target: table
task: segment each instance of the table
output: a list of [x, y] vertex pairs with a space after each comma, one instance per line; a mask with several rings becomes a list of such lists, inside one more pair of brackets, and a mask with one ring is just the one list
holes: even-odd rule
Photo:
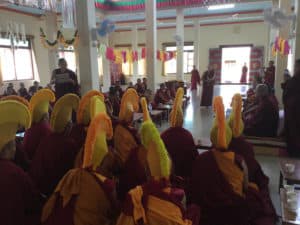
[[287, 206], [286, 192], [285, 189], [281, 188], [280, 191], [281, 210], [282, 216], [282, 225], [300, 225], [300, 207], [299, 209], [300, 203], [300, 191], [296, 190], [295, 191], [297, 194], [297, 198], [298, 208], [296, 212], [290, 211]]
[[160, 104], [154, 109], [159, 110], [166, 111], [167, 115], [167, 122], [169, 119], [169, 115], [172, 109], [172, 105], [164, 104]]
[[[287, 158], [279, 158], [280, 174], [279, 188], [282, 188], [284, 179], [287, 183], [288, 184], [300, 184], [300, 161], [299, 159]], [[288, 163], [290, 163], [295, 165], [295, 171], [292, 173], [287, 172], [284, 165]]]

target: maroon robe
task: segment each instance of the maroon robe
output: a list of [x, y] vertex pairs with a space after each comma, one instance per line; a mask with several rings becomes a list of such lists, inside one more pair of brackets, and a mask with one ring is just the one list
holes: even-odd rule
[[[201, 209], [200, 225], [241, 225], [245, 224], [258, 225], [275, 225], [276, 214], [269, 198], [265, 199], [263, 194], [249, 187], [244, 197], [238, 195], [234, 192], [232, 187], [228, 182], [222, 172], [219, 168], [213, 153], [212, 150], [199, 155], [194, 164], [188, 196], [188, 203], [193, 203], [199, 205]], [[241, 158], [236, 155], [236, 163], [240, 162]]]
[[42, 122], [32, 124], [31, 128], [28, 129], [25, 133], [24, 139], [23, 146], [24, 151], [26, 152], [29, 159], [32, 160], [41, 141], [44, 137], [46, 137], [52, 133], [51, 128], [49, 122], [45, 121], [40, 121]]
[[192, 170], [192, 165], [198, 154], [194, 141], [193, 137], [190, 132], [185, 129], [181, 127], [172, 127], [161, 133], [161, 137], [172, 160], [175, 171], [175, 175], [180, 176], [184, 178], [190, 177]]
[[78, 148], [81, 149], [83, 146], [84, 145], [87, 133], [87, 127], [82, 124], [75, 124], [72, 128], [71, 130], [70, 137], [74, 139], [73, 140], [77, 143]]
[[261, 167], [257, 161], [256, 161], [252, 144], [248, 143], [245, 139], [245, 138], [241, 136], [237, 138], [233, 138], [229, 146], [230, 151], [232, 149], [235, 153], [242, 156], [243, 157], [248, 168], [248, 173], [249, 181], [254, 183], [258, 186], [260, 190], [265, 190], [269, 193], [268, 186], [269, 182], [269, 178], [263, 172]]
[[191, 71], [191, 90], [197, 90], [197, 85], [200, 85], [200, 79], [201, 81], [200, 75], [198, 70], [194, 69]]
[[73, 168], [75, 159], [79, 151], [78, 144], [70, 137], [65, 137], [63, 134], [54, 133], [43, 139], [43, 140], [40, 144], [36, 154], [31, 164], [31, 167], [29, 173], [35, 183], [40, 191], [47, 196], [51, 195], [60, 180], [65, 174], [69, 169]]
[[206, 71], [203, 76], [202, 81], [203, 79], [203, 87], [201, 101], [201, 106], [212, 106], [212, 103], [214, 91], [214, 84], [215, 80], [213, 79], [214, 77], [214, 71]]
[[264, 76], [265, 83], [265, 85], [266, 83], [269, 87], [274, 88], [275, 78], [275, 66], [270, 66], [272, 67], [268, 67], [265, 73], [265, 78]]
[[283, 94], [283, 98], [285, 114], [285, 131], [287, 143], [287, 149], [290, 155], [294, 157], [299, 157], [300, 155], [300, 128], [299, 130], [300, 124], [300, 103], [299, 105], [300, 99], [300, 77], [296, 76], [293, 76], [288, 82]]
[[8, 160], [0, 159], [0, 175], [1, 179], [0, 192], [0, 197], [1, 201], [0, 208], [0, 216], [1, 224], [6, 225], [35, 225], [39, 224], [40, 212], [42, 205], [41, 199], [37, 190], [34, 186], [32, 181], [29, 176], [25, 173], [18, 167]]
[[247, 83], [247, 76], [248, 70], [247, 66], [243, 66], [242, 71], [241, 80], [240, 78], [240, 83]]

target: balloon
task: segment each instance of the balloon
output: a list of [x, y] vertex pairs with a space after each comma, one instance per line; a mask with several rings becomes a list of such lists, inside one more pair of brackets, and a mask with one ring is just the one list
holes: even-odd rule
[[103, 37], [112, 32], [115, 30], [115, 23], [114, 25], [113, 21], [106, 19], [102, 21], [100, 25], [100, 26], [97, 31], [98, 31], [98, 34]]

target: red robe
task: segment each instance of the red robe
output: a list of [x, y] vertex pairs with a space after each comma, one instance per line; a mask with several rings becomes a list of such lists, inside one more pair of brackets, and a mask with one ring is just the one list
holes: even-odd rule
[[198, 154], [194, 141], [193, 137], [190, 132], [185, 129], [181, 127], [172, 127], [161, 133], [161, 137], [172, 160], [175, 172], [175, 175], [180, 176], [184, 178], [190, 177], [192, 170], [192, 165]]
[[197, 90], [197, 85], [200, 85], [200, 80], [201, 80], [200, 76], [199, 71], [195, 69], [196, 70], [192, 70], [191, 75], [191, 90]]
[[275, 79], [275, 70], [276, 72], [275, 66], [271, 66], [273, 67], [268, 67], [265, 73], [265, 78], [264, 76], [265, 84], [266, 84], [270, 87], [272, 88], [274, 87]]
[[[208, 151], [199, 155], [194, 164], [190, 187], [189, 189], [188, 202], [199, 205], [201, 209], [200, 225], [241, 225], [245, 224], [258, 225], [275, 225], [276, 214], [269, 198], [265, 199], [263, 194], [250, 187], [248, 189], [245, 194], [245, 197], [240, 196], [233, 191], [233, 187], [229, 184], [219, 167], [212, 151]], [[236, 163], [240, 162], [241, 158], [236, 155]]]
[[248, 70], [247, 66], [243, 66], [242, 71], [241, 80], [240, 78], [240, 83], [247, 83], [247, 76]]
[[45, 121], [43, 121], [41, 122], [32, 124], [31, 128], [26, 131], [25, 134], [24, 138], [23, 147], [24, 150], [27, 154], [29, 159], [32, 160], [40, 143], [43, 138], [51, 134], [51, 128], [49, 123]]
[[1, 224], [6, 225], [35, 225], [39, 224], [40, 211], [42, 206], [41, 199], [37, 190], [34, 186], [32, 181], [29, 176], [25, 173], [18, 167], [8, 160], [4, 160], [0, 159], [0, 175], [1, 179], [0, 192], [0, 197], [1, 201], [0, 208], [0, 216]]
[[213, 97], [214, 93], [214, 84], [215, 80], [213, 79], [214, 77], [214, 71], [206, 71], [203, 76], [202, 81], [203, 79], [203, 87], [201, 101], [201, 106], [211, 106], [212, 104]]
[[47, 196], [51, 195], [60, 180], [65, 174], [69, 169], [73, 168], [76, 156], [79, 151], [78, 145], [71, 137], [66, 137], [62, 134], [54, 133], [44, 139], [40, 144], [36, 154], [31, 164], [31, 167], [29, 173], [35, 183], [40, 191]]

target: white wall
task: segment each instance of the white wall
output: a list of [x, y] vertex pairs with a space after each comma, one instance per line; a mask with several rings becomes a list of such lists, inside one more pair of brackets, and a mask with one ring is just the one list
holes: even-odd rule
[[[209, 57], [209, 49], [218, 47], [221, 45], [223, 45], [253, 44], [255, 46], [265, 46], [265, 56], [268, 56], [269, 34], [269, 29], [267, 25], [263, 22], [258, 22], [254, 23], [232, 24], [221, 25], [205, 26], [201, 26], [200, 31], [200, 38], [201, 42], [200, 47], [200, 71], [203, 72], [207, 68]], [[110, 35], [110, 45], [113, 46], [120, 44], [131, 44], [132, 36], [132, 32], [116, 32]], [[175, 42], [173, 36], [177, 30], [174, 28], [172, 29], [159, 29], [158, 34], [157, 41], [158, 39], [157, 48], [162, 50], [162, 44], [169, 42]], [[175, 79], [175, 76], [162, 76], [162, 62], [157, 60], [157, 72], [158, 82], [163, 82], [164, 80], [168, 80]], [[194, 27], [189, 27], [185, 29], [185, 42], [193, 41], [194, 37]], [[138, 44], [145, 43], [145, 30], [138, 30]], [[136, 77], [130, 77], [135, 81]], [[186, 78], [189, 80], [189, 77]]]
[[[49, 65], [48, 50], [43, 47], [40, 41], [39, 31], [41, 26], [45, 31], [45, 23], [43, 18], [36, 17], [12, 12], [9, 12], [4, 10], [0, 10], [0, 25], [2, 29], [2, 32], [6, 32], [6, 24], [11, 21], [12, 22], [25, 24], [26, 34], [34, 36], [33, 43], [35, 58], [37, 63], [37, 67], [38, 73], [35, 73], [34, 79], [40, 81], [41, 85], [45, 85], [49, 83], [51, 71], [50, 73]], [[33, 80], [26, 80], [24, 82], [27, 87], [32, 85]], [[4, 88], [6, 88], [6, 84], [2, 87], [0, 87], [0, 94], [2, 93]], [[15, 85], [15, 89], [18, 89], [18, 82], [13, 82]]]

